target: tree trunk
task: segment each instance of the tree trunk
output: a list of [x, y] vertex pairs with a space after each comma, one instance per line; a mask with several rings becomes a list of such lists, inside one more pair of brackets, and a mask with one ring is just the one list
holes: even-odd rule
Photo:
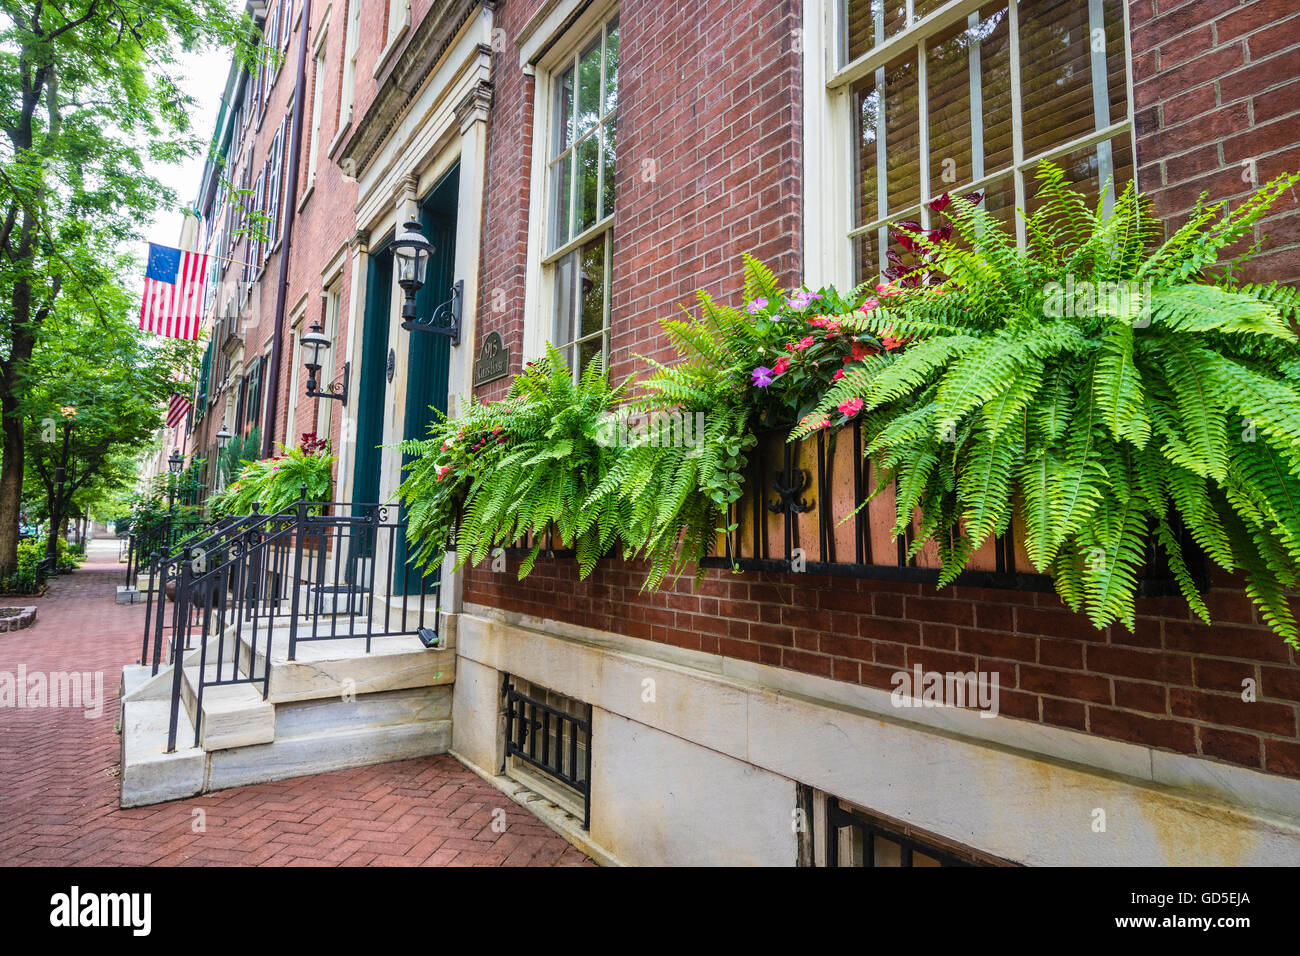
[[3, 451], [0, 460], [0, 579], [16, 572], [24, 461], [24, 432], [16, 398], [7, 387], [0, 385], [0, 412], [3, 416], [0, 425], [3, 435]]

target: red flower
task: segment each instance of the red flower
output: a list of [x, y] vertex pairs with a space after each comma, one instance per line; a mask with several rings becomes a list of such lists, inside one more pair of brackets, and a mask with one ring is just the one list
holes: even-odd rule
[[838, 411], [847, 418], [851, 418], [857, 415], [861, 410], [864, 403], [861, 398], [854, 398], [839, 404]]
[[905, 344], [904, 340], [892, 336], [886, 335], [881, 338], [882, 347], [887, 351], [892, 351], [901, 347]]
[[783, 356], [777, 360], [772, 370], [774, 375], [779, 375], [785, 372], [789, 366], [789, 359]]
[[835, 375], [832, 377], [832, 381], [837, 381], [844, 377], [845, 372], [843, 368], [836, 371]]

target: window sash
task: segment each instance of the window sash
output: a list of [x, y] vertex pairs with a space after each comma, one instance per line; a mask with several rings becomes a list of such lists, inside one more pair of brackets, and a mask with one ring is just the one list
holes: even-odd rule
[[[904, 28], [848, 61], [847, 18], [849, 0], [835, 0], [838, 68], [826, 82], [828, 92], [844, 90], [875, 75], [878, 82], [886, 66], [910, 56], [916, 64], [916, 96], [919, 173], [919, 200], [899, 209], [889, 209], [884, 194], [887, 188], [886, 169], [877, 164], [877, 216], [869, 222], [851, 226], [845, 238], [852, 247], [859, 238], [878, 233], [876, 257], [884, 268], [888, 224], [908, 219], [919, 220], [924, 229], [932, 226], [928, 202], [943, 193], [961, 194], [1011, 179], [1017, 210], [1027, 208], [1027, 177], [1040, 162], [1063, 158], [1075, 151], [1108, 142], [1122, 135], [1133, 136], [1131, 81], [1131, 53], [1127, 39], [1127, 3], [1119, 3], [1125, 21], [1122, 41], [1127, 90], [1124, 118], [1112, 122], [1108, 111], [1103, 118], [1099, 110], [1109, 110], [1109, 103], [1098, 100], [1096, 55], [1089, 80], [1094, 103], [1094, 130], [1026, 156], [1023, 120], [1019, 0], [1008, 0], [1012, 162], [961, 184], [945, 184], [937, 192], [931, 185], [929, 138], [930, 116], [926, 78], [927, 43], [947, 30], [978, 18], [982, 8], [992, 5], [991, 0], [955, 0], [914, 19], [915, 0], [906, 0], [907, 22]], [[840, 143], [848, 145], [851, 190], [870, 185], [862, 181], [856, 153], [860, 118], [855, 95], [850, 97], [850, 128], [839, 132]], [[1018, 214], [1014, 217], [1018, 245], [1026, 244], [1024, 217]], [[1102, 0], [1085, 0], [1093, 18], [1100, 13]], [[1103, 169], [1098, 181], [1104, 182], [1107, 173]], [[1130, 141], [1130, 156], [1137, 153]], [[856, 200], [852, 220], [857, 219]], [[859, 261], [855, 250], [850, 259]]]

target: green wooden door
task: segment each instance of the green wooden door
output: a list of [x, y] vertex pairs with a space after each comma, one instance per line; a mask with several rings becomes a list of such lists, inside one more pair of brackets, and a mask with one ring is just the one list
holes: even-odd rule
[[[429, 425], [446, 413], [449, 386], [450, 340], [448, 336], [413, 329], [409, 337], [404, 405], [404, 439], [424, 438], [427, 434]], [[431, 315], [436, 308], [450, 298], [454, 276], [458, 167], [447, 174], [431, 192], [421, 205], [420, 218], [423, 231], [433, 246], [425, 283], [416, 296], [417, 314], [423, 318]], [[426, 591], [438, 581], [438, 574], [426, 575], [419, 569], [407, 565], [407, 548], [404, 538], [397, 551], [398, 566], [407, 567], [403, 593], [418, 593], [422, 583]], [[427, 569], [436, 569], [440, 563], [436, 558], [427, 565]], [[404, 454], [402, 463], [404, 468], [413, 459]]]

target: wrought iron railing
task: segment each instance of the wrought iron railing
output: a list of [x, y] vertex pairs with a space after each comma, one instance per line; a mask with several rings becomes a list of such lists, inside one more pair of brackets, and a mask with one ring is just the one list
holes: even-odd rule
[[394, 505], [342, 503], [314, 504], [301, 499], [293, 506], [272, 515], [252, 515], [226, 519], [213, 532], [151, 562], [142, 663], [151, 664], [154, 675], [166, 664], [173, 664], [168, 752], [175, 750], [182, 696], [186, 652], [197, 648], [193, 710], [196, 747], [200, 742], [204, 690], [217, 686], [249, 683], [268, 696], [273, 655], [295, 660], [300, 643], [357, 639], [368, 654], [376, 637], [417, 635], [429, 647], [439, 645], [440, 586], [435, 574], [425, 578], [404, 559], [406, 521]]
[[[857, 422], [838, 431], [822, 432], [798, 442], [787, 443], [785, 431], [762, 432], [749, 455], [749, 472], [743, 497], [730, 508], [728, 525], [736, 525], [730, 536], [719, 536], [714, 556], [705, 560], [705, 566], [776, 572], [802, 571], [821, 575], [935, 582], [939, 576], [940, 561], [937, 544], [930, 540], [914, 555], [910, 555], [920, 516], [914, 517], [903, 536], [894, 536], [897, 506], [892, 485], [863, 505], [879, 481], [874, 464], [863, 458], [863, 436]], [[1017, 518], [1004, 534], [989, 540], [969, 558], [967, 569], [953, 582], [958, 585], [1051, 592], [1052, 578], [1035, 572], [1023, 545], [1024, 527]], [[1139, 583], [1139, 594], [1149, 596], [1178, 593], [1177, 584], [1154, 543], [1148, 542], [1146, 569]], [[1204, 585], [1204, 567], [1194, 559], [1200, 554], [1190, 536], [1178, 530], [1193, 575]]]
[[143, 531], [132, 530], [127, 537], [125, 549], [126, 563], [126, 584], [131, 587], [154, 556], [164, 557], [177, 551], [182, 543], [188, 540], [205, 536], [217, 528], [220, 519], [206, 519], [198, 515], [170, 512], [159, 521]]
[[583, 829], [590, 828], [591, 719], [590, 706], [586, 717], [579, 717], [520, 692], [507, 676], [505, 680], [506, 713], [505, 758], [514, 757], [560, 782], [580, 794], [583, 804]]

